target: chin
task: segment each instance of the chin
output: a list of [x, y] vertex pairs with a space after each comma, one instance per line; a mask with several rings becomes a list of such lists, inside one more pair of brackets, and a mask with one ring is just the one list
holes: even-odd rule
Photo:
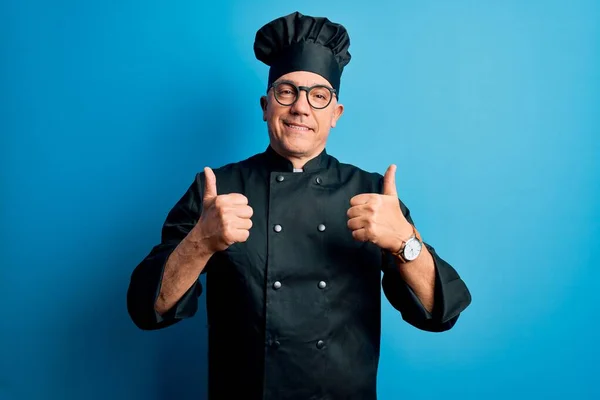
[[301, 154], [308, 153], [314, 150], [315, 144], [310, 138], [304, 137], [285, 137], [280, 144], [283, 148], [291, 152]]
[[310, 149], [305, 146], [288, 145], [282, 144], [281, 143], [280, 147], [282, 151], [290, 155], [299, 156], [305, 155], [305, 154], [309, 153]]

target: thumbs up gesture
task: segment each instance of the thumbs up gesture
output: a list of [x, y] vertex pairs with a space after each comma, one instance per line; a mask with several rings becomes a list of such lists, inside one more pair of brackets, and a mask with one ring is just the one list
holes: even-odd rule
[[362, 194], [353, 197], [350, 202], [351, 206], [347, 213], [348, 219], [348, 227], [352, 232], [354, 239], [364, 242], [370, 241], [381, 248], [394, 252], [398, 251], [402, 245], [413, 233], [412, 227], [402, 213], [399, 203], [395, 181], [396, 166], [392, 164], [385, 173], [383, 183], [383, 194], [370, 193]]
[[252, 226], [251, 218], [253, 214], [253, 210], [248, 204], [248, 200], [244, 195], [237, 193], [222, 195], [217, 195], [217, 186], [216, 177], [211, 168], [204, 168], [205, 176], [205, 187], [203, 199], [203, 210], [199, 220], [196, 226], [200, 233], [199, 237], [206, 241], [209, 250], [213, 252], [222, 251], [226, 249], [233, 244], [239, 242], [245, 242], [249, 236], [249, 231]]

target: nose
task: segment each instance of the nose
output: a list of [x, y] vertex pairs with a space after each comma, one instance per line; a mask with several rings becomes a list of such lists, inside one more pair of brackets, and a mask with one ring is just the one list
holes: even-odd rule
[[305, 90], [301, 89], [298, 94], [298, 97], [295, 103], [291, 105], [290, 112], [294, 115], [306, 115], [306, 116], [310, 115], [310, 111], [311, 107], [308, 102], [307, 95]]

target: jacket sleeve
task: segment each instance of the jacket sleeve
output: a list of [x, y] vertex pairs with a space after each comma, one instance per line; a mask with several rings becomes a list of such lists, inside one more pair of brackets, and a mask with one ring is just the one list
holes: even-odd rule
[[[130, 317], [138, 328], [146, 330], [152, 330], [161, 329], [174, 324], [182, 319], [191, 317], [196, 313], [198, 306], [198, 298], [202, 292], [202, 286], [199, 279], [192, 285], [177, 303], [166, 313], [162, 315], [155, 311], [154, 305], [161, 288], [164, 267], [170, 255], [198, 221], [202, 205], [203, 174], [197, 174], [195, 180], [179, 200], [169, 212], [163, 224], [160, 243], [156, 244], [140, 263], [135, 268], [131, 275], [130, 281], [127, 293], [127, 307]], [[207, 271], [208, 265], [203, 272]]]
[[[382, 286], [385, 296], [393, 307], [398, 310], [405, 321], [416, 327], [425, 331], [436, 332], [442, 332], [451, 329], [457, 321], [461, 312], [471, 303], [471, 295], [466, 285], [453, 267], [440, 257], [431, 245], [424, 243], [434, 259], [435, 272], [434, 308], [431, 313], [426, 310], [419, 299], [411, 288], [401, 276], [392, 254], [387, 251], [383, 251], [383, 275]], [[400, 201], [401, 210], [409, 223], [414, 224], [407, 207]]]

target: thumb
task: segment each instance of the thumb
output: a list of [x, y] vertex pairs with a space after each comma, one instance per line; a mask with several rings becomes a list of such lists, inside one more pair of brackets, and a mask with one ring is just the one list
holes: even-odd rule
[[217, 197], [216, 177], [214, 173], [211, 168], [205, 166], [204, 170], [205, 176], [205, 188], [204, 192], [203, 201], [205, 203], [208, 201], [212, 200]]
[[395, 181], [396, 165], [392, 164], [388, 168], [385, 173], [383, 180], [383, 195], [397, 196], [397, 191]]

